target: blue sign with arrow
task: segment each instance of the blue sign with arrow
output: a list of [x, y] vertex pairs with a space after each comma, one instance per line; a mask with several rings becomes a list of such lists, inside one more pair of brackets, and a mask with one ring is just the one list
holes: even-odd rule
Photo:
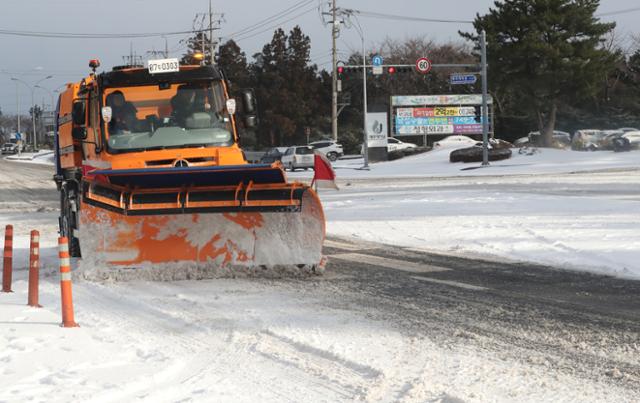
[[372, 65], [376, 67], [382, 66], [383, 64], [383, 57], [379, 55], [376, 55], [372, 57]]
[[475, 84], [477, 80], [477, 78], [475, 74], [463, 74], [457, 73], [459, 74], [451, 74], [450, 79], [450, 84], [455, 85], [464, 85]]

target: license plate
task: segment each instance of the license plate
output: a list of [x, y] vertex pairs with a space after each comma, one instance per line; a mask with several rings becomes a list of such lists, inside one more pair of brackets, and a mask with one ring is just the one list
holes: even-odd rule
[[150, 74], [159, 74], [164, 73], [179, 72], [179, 60], [176, 58], [172, 58], [170, 59], [166, 59], [148, 60], [148, 70]]

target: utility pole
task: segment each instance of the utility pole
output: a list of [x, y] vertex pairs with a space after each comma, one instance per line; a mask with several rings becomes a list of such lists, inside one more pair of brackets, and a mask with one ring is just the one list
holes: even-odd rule
[[210, 65], [215, 65], [215, 43], [213, 37], [213, 21], [212, 4], [212, 0], [209, 0], [209, 34], [210, 56]]
[[332, 134], [334, 141], [338, 141], [338, 104], [337, 65], [337, 46], [336, 44], [339, 31], [339, 24], [337, 20], [337, 7], [336, 0], [332, 0], [332, 57], [332, 130]]
[[[201, 62], [202, 65], [208, 64], [215, 65], [215, 55], [217, 43], [213, 36], [215, 31], [220, 29], [221, 23], [224, 22], [224, 13], [214, 13], [213, 10], [212, 0], [209, 0], [209, 5], [208, 12], [196, 14], [193, 24], [193, 28], [201, 37], [201, 41], [200, 45], [202, 54], [206, 57]], [[211, 53], [207, 59], [206, 55], [207, 49]], [[207, 17], [208, 19], [208, 28], [207, 25]]]

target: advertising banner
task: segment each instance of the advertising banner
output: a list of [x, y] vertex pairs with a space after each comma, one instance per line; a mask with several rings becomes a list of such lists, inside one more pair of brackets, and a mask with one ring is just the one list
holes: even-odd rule
[[[475, 94], [464, 94], [460, 95], [398, 96], [393, 96], [392, 101], [394, 116], [394, 134], [401, 135], [418, 135], [437, 134], [441, 135], [458, 134], [482, 134], [482, 123], [481, 112], [482, 96]], [[489, 106], [493, 101], [489, 96]]]
[[[478, 94], [461, 94], [459, 95], [434, 95], [412, 96], [392, 96], [391, 98], [392, 106], [396, 106], [400, 107], [405, 106], [444, 105], [482, 105], [482, 95]], [[489, 94], [488, 103], [492, 105], [492, 98]]]

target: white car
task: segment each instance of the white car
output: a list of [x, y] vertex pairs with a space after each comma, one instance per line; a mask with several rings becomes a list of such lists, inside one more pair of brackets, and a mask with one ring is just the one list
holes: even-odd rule
[[344, 155], [343, 146], [340, 144], [332, 140], [323, 140], [321, 141], [312, 142], [308, 145], [318, 151], [326, 155], [327, 158], [331, 161], [336, 161], [340, 157]]
[[8, 142], [4, 144], [3, 144], [1, 148], [1, 153], [4, 154], [16, 154], [23, 151], [23, 147], [21, 144], [13, 142]]
[[640, 148], [640, 131], [629, 131], [621, 136], [628, 139], [630, 143], [632, 148]]
[[289, 169], [292, 172], [299, 168], [307, 170], [314, 167], [314, 150], [309, 146], [292, 146], [287, 149], [281, 158], [281, 162], [285, 169]]
[[402, 150], [412, 148], [417, 148], [417, 145], [413, 143], [406, 143], [397, 139], [393, 137], [388, 137], [387, 142], [387, 151], [390, 152]]
[[434, 149], [439, 148], [457, 148], [470, 147], [476, 145], [477, 141], [467, 136], [457, 135], [453, 135], [445, 138], [439, 141], [434, 143]]

